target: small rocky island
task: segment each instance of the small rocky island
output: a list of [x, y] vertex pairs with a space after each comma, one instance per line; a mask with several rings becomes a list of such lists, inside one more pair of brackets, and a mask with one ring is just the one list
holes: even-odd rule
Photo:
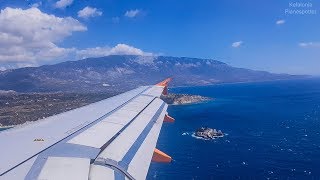
[[223, 137], [224, 135], [221, 130], [218, 130], [206, 127], [202, 127], [198, 129], [195, 133], [196, 136], [199, 137], [206, 139], [212, 139], [220, 137]]
[[167, 95], [162, 95], [161, 98], [164, 101], [168, 104], [175, 105], [179, 105], [186, 104], [197, 103], [212, 100], [212, 98], [200, 96], [201, 95], [197, 95], [181, 94], [173, 94], [171, 93]]

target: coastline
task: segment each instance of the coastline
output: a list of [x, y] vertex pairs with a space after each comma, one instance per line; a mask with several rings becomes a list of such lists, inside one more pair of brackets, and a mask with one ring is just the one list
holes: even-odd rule
[[178, 94], [170, 93], [166, 95], [162, 95], [160, 98], [169, 105], [187, 105], [201, 103], [208, 101], [210, 101], [214, 99], [210, 97], [199, 96], [201, 95], [185, 94]]
[[320, 77], [318, 76], [311, 76], [309, 77], [300, 78], [290, 79], [283, 79], [273, 80], [257, 81], [251, 81], [235, 82], [219, 82], [210, 84], [200, 85], [196, 85], [174, 86], [169, 87], [169, 89], [181, 88], [198, 87], [204, 87], [220, 85], [225, 85], [242, 84], [259, 83], [272, 82], [287, 81], [304, 80], [316, 79], [320, 79]]
[[194, 105], [206, 103], [213, 101], [215, 99], [208, 99], [210, 100], [206, 100], [197, 102], [188, 103], [180, 104], [167, 104], [170, 106], [183, 106]]

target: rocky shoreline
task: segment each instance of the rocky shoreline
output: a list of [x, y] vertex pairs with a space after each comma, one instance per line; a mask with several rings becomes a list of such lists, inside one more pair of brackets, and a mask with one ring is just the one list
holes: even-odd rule
[[180, 105], [187, 104], [198, 103], [211, 100], [213, 99], [211, 98], [198, 95], [180, 94], [175, 94], [171, 93], [167, 95], [162, 95], [161, 98], [164, 101], [168, 104], [173, 105]]

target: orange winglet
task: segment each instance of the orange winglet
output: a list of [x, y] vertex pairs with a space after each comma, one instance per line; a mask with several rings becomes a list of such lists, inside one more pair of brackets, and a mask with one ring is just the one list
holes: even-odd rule
[[164, 118], [164, 122], [171, 122], [171, 123], [175, 121], [175, 119], [171, 117], [167, 114], [166, 114]]
[[168, 78], [163, 81], [155, 85], [160, 86], [166, 86], [164, 87], [168, 86], [169, 82], [173, 79], [172, 78]]
[[168, 78], [163, 81], [155, 85], [160, 86], [164, 88], [162, 93], [163, 95], [167, 95], [168, 93], [168, 86], [169, 82], [173, 79], [172, 78]]
[[172, 160], [172, 158], [163, 152], [155, 148], [152, 159], [153, 162], [168, 163], [170, 163]]

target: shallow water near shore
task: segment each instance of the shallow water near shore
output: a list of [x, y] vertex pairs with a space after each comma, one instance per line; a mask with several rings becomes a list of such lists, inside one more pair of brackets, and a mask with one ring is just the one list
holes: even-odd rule
[[[195, 94], [214, 98], [214, 100], [203, 103], [179, 106], [169, 106], [168, 113], [176, 119], [175, 123], [164, 123], [158, 141], [157, 148], [167, 153], [173, 158], [173, 162], [169, 164], [152, 163], [148, 175], [147, 179], [247, 179], [251, 178], [258, 179], [316, 179], [320, 177], [320, 79], [301, 80], [279, 81], [271, 82], [216, 85], [212, 86], [172, 88], [168, 91], [175, 93], [182, 93]], [[203, 140], [192, 137], [192, 132], [203, 126], [219, 129], [229, 135], [211, 140]]]

